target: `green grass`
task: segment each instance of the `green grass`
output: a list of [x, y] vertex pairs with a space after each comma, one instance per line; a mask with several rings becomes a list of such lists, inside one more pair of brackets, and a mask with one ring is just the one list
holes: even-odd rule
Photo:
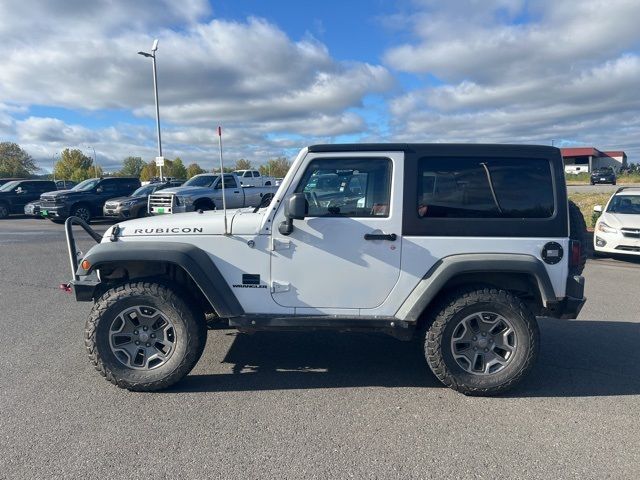
[[[577, 174], [566, 174], [566, 181], [567, 185], [581, 185], [590, 183], [590, 175], [587, 173], [581, 173]], [[617, 177], [617, 183], [619, 184], [640, 183], [640, 173], [633, 173], [631, 174], [622, 174]]]
[[611, 196], [611, 193], [569, 193], [569, 199], [575, 202], [580, 209], [586, 222], [587, 227], [593, 228], [597, 216], [594, 218], [593, 206], [598, 205], [605, 205]]

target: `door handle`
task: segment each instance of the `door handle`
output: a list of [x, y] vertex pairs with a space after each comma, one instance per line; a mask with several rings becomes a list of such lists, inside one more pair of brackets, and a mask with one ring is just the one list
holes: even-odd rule
[[383, 240], [394, 241], [397, 239], [397, 235], [395, 233], [387, 234], [381, 234], [367, 233], [363, 236], [365, 240]]

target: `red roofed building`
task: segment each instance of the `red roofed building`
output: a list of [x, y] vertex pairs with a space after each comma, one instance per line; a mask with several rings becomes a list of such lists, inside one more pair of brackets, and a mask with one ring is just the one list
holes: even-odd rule
[[601, 151], [593, 147], [580, 147], [576, 148], [561, 148], [562, 155], [564, 160], [565, 168], [565, 173], [589, 173], [599, 168], [610, 166], [619, 172], [621, 168], [627, 166], [627, 154], [623, 151]]

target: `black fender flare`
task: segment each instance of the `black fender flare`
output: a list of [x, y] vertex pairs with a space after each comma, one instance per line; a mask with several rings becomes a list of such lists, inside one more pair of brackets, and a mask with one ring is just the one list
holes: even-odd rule
[[77, 272], [79, 276], [89, 275], [102, 265], [132, 262], [164, 262], [179, 266], [185, 270], [210, 303], [219, 317], [224, 318], [239, 316], [244, 314], [244, 310], [216, 265], [205, 251], [193, 245], [179, 242], [163, 242], [134, 241], [130, 242], [113, 242], [101, 243], [93, 247], [83, 259], [89, 262], [91, 269], [85, 270], [79, 265]]
[[546, 307], [548, 303], [556, 300], [555, 292], [547, 271], [543, 263], [534, 256], [525, 254], [461, 254], [444, 257], [434, 264], [423, 277], [398, 310], [395, 317], [401, 320], [409, 322], [417, 322], [422, 313], [451, 279], [460, 274], [489, 272], [494, 273], [524, 273], [534, 277], [544, 306]]

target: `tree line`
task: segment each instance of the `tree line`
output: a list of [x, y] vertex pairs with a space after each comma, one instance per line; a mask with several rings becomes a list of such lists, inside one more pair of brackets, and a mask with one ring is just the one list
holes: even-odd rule
[[[66, 148], [61, 152], [59, 160], [55, 163], [53, 172], [56, 179], [72, 180], [78, 182], [90, 178], [102, 176], [106, 174], [101, 167], [95, 164], [94, 160], [79, 149]], [[12, 142], [0, 142], [0, 178], [12, 177], [19, 178], [36, 176], [40, 170], [31, 156], [17, 144]], [[141, 181], [147, 181], [160, 176], [160, 172], [154, 161], [146, 162], [140, 157], [130, 156], [124, 159], [120, 170], [107, 173], [114, 176], [130, 176], [139, 177]], [[180, 156], [172, 160], [166, 158], [162, 176], [181, 179], [187, 179], [207, 171], [195, 162], [186, 166]], [[291, 164], [285, 157], [278, 157], [269, 160], [264, 164], [257, 167], [262, 175], [269, 175], [280, 178], [285, 176]], [[233, 168], [225, 167], [226, 172], [237, 170], [255, 169], [252, 162], [245, 159], [238, 159]], [[214, 168], [212, 172], [220, 171]]]

